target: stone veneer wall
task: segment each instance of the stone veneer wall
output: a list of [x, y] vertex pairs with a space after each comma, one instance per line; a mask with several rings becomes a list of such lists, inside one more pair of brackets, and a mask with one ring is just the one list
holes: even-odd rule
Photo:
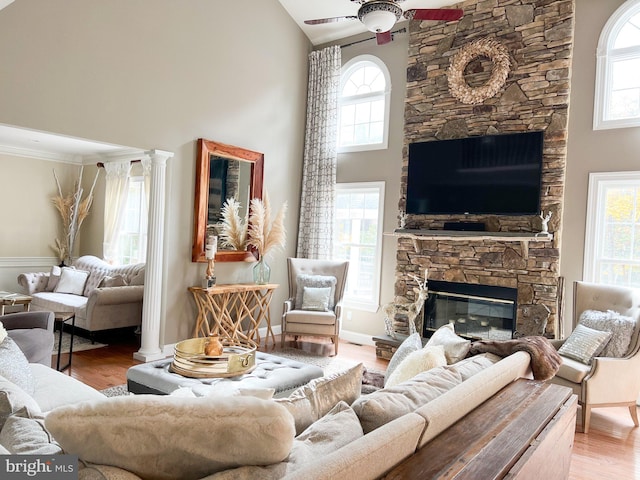
[[[411, 274], [420, 276], [427, 266], [430, 279], [510, 287], [518, 289], [518, 312], [516, 329], [519, 334], [540, 334], [548, 317], [545, 335], [553, 337], [557, 331], [559, 303], [563, 289], [559, 275], [562, 209], [565, 175], [569, 92], [574, 22], [574, 0], [470, 0], [457, 6], [464, 9], [464, 17], [458, 22], [441, 23], [412, 21], [410, 27], [409, 55], [405, 107], [405, 142], [401, 183], [400, 212], [405, 208], [408, 144], [416, 141], [439, 140], [477, 135], [544, 130], [544, 142], [541, 209], [554, 212], [548, 227], [554, 236], [553, 241], [531, 241], [527, 248], [519, 242], [487, 240], [445, 240], [429, 239], [416, 242], [406, 238], [398, 238], [395, 293], [397, 302], [412, 301], [414, 295]], [[511, 61], [511, 69], [505, 85], [498, 94], [478, 105], [464, 105], [449, 93], [446, 73], [452, 56], [466, 43], [488, 36], [507, 47]], [[406, 228], [442, 229], [445, 221], [484, 221], [489, 231], [520, 232], [536, 232], [540, 230], [540, 218], [536, 216], [420, 216], [407, 217]], [[491, 75], [492, 65], [487, 58], [479, 58], [467, 65], [465, 78], [471, 87], [483, 85]]]

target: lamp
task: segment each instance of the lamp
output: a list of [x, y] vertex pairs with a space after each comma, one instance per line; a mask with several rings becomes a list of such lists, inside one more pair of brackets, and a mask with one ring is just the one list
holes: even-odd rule
[[368, 30], [377, 33], [387, 32], [391, 29], [402, 14], [402, 9], [394, 2], [390, 0], [370, 0], [362, 5], [358, 11], [358, 18], [365, 26]]

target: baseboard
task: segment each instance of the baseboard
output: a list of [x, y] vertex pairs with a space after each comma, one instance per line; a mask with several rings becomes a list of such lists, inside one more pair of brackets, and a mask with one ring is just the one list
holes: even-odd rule
[[372, 335], [363, 334], [358, 332], [343, 330], [340, 333], [340, 338], [349, 342], [361, 345], [375, 346]]

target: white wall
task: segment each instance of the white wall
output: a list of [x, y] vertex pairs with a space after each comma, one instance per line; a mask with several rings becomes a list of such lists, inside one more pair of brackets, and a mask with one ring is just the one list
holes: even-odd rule
[[[308, 41], [276, 0], [222, 2], [207, 0], [20, 0], [0, 11], [0, 123], [19, 126], [144, 149], [155, 148], [176, 153], [168, 162], [163, 293], [163, 339], [166, 344], [191, 336], [195, 322], [195, 307], [186, 287], [199, 283], [205, 265], [191, 263], [196, 138], [202, 137], [265, 152], [265, 185], [275, 207], [288, 200], [290, 211], [285, 225], [293, 238], [296, 232], [305, 115]], [[293, 239], [285, 251], [272, 258], [272, 281], [282, 285], [273, 298], [272, 318], [278, 323], [286, 291], [286, 256], [295, 252]], [[216, 271], [220, 283], [251, 280], [250, 264], [217, 264]], [[103, 211], [97, 206], [81, 241], [92, 254], [102, 240], [95, 224]]]
[[582, 280], [586, 217], [588, 174], [592, 172], [619, 171], [640, 171], [640, 127], [594, 131], [592, 127], [595, 81], [596, 49], [600, 33], [608, 19], [625, 0], [601, 0], [597, 1], [577, 0], [576, 6], [575, 34], [570, 103], [568, 149], [561, 257], [561, 275], [565, 276], [566, 288], [566, 314], [564, 320], [565, 336], [571, 332], [572, 296], [573, 281]]

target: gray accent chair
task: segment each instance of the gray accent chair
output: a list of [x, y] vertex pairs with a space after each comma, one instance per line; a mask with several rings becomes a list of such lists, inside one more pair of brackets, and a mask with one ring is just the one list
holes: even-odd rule
[[[339, 335], [341, 327], [342, 301], [346, 284], [349, 261], [324, 260], [297, 258], [288, 258], [289, 297], [284, 303], [282, 322], [281, 344], [283, 347], [287, 335], [294, 335], [296, 339], [300, 336], [312, 336], [329, 337], [334, 344], [334, 353], [338, 354]], [[336, 278], [334, 301], [334, 307], [328, 311], [314, 311], [302, 310], [296, 307], [297, 279], [300, 274], [331, 276]]]
[[[600, 407], [628, 407], [635, 427], [639, 426], [636, 402], [640, 391], [640, 289], [589, 283], [579, 281], [574, 283], [573, 327], [577, 326], [581, 313], [587, 310], [605, 311], [610, 310], [635, 319], [636, 325], [626, 354], [623, 358], [595, 357], [590, 366], [562, 356], [563, 364], [551, 382], [572, 388], [581, 406], [582, 432], [587, 433], [589, 429], [591, 408]], [[563, 344], [565, 340], [551, 341], [557, 349]]]
[[54, 313], [49, 311], [30, 311], [13, 313], [0, 316], [0, 320], [9, 335], [22, 351], [30, 363], [39, 363], [49, 367], [51, 366], [53, 348], [54, 344]]

